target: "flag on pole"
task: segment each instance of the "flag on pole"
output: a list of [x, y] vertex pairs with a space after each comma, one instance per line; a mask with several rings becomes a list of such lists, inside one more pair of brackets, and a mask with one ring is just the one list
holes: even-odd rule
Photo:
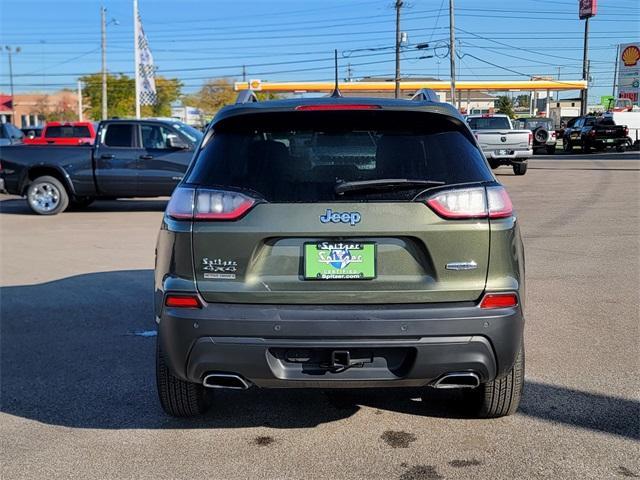
[[143, 29], [139, 12], [136, 19], [137, 25], [137, 56], [136, 60], [138, 68], [137, 69], [138, 75], [137, 82], [139, 98], [138, 97], [139, 105], [155, 105], [157, 98], [155, 80], [155, 69], [152, 55], [149, 44]]

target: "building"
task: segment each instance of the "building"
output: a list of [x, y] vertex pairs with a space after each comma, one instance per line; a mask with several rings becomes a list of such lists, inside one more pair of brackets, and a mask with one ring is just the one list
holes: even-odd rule
[[78, 98], [77, 93], [69, 90], [63, 90], [53, 93], [42, 93], [38, 92], [19, 94], [15, 94], [15, 120], [13, 117], [13, 113], [10, 95], [0, 92], [0, 122], [5, 123], [11, 123], [20, 128], [25, 128], [42, 124], [48, 120], [59, 120], [70, 121], [79, 119], [78, 110]]

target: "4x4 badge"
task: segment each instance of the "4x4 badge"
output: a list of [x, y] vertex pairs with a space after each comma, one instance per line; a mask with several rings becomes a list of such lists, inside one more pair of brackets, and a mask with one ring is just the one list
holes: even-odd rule
[[332, 209], [327, 209], [324, 215], [319, 216], [321, 223], [349, 223], [352, 227], [361, 221], [361, 214], [358, 212], [333, 212]]

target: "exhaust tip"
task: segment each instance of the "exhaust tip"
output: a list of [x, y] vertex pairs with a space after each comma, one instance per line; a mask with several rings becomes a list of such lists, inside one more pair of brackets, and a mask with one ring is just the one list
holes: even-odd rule
[[480, 385], [480, 378], [475, 372], [453, 372], [444, 375], [432, 385], [434, 388], [441, 389], [475, 388]]
[[203, 382], [203, 386], [209, 388], [231, 389], [244, 390], [250, 388], [248, 382], [238, 375], [234, 374], [217, 374], [209, 374], [204, 377]]

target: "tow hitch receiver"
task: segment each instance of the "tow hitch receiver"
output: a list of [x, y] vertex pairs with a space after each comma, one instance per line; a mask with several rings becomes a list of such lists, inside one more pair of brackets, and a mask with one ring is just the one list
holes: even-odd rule
[[336, 350], [331, 352], [331, 362], [330, 367], [335, 368], [343, 368], [352, 366], [350, 352], [346, 350]]

